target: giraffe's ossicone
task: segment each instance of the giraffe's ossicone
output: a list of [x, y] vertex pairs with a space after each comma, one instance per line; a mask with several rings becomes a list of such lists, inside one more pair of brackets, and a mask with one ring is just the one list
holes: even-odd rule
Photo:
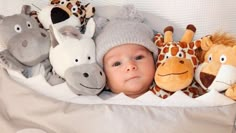
[[199, 63], [199, 61], [196, 55], [196, 50], [201, 48], [201, 39], [194, 41], [192, 41], [194, 35], [196, 31], [195, 25], [188, 25], [184, 34], [181, 40], [176, 42], [172, 38], [174, 30], [172, 26], [169, 26], [164, 29], [164, 37], [159, 33], [155, 35], [154, 39], [155, 43], [158, 47], [159, 52], [157, 60], [156, 68], [155, 79], [156, 86], [151, 89], [152, 92], [158, 96], [164, 99], [171, 95], [175, 92], [181, 90], [186, 94], [194, 98], [200, 96], [206, 92], [198, 85], [196, 83], [194, 79], [194, 73], [196, 68]]

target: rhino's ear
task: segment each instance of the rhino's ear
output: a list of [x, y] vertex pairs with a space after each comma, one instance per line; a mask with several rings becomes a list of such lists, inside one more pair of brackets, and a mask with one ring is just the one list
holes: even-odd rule
[[4, 16], [2, 15], [0, 15], [0, 23], [2, 23]]
[[22, 7], [21, 14], [29, 15], [31, 11], [31, 6], [29, 5], [23, 5]]
[[59, 46], [59, 42], [61, 42], [62, 36], [61, 34], [60, 36], [60, 34], [56, 28], [52, 25], [49, 26], [49, 31], [51, 43], [51, 45], [54, 49], [58, 44]]

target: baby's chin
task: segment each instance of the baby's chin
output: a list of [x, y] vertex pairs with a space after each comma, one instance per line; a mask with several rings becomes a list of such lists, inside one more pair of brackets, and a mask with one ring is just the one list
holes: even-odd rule
[[146, 86], [135, 84], [134, 85], [124, 88], [123, 92], [125, 92], [123, 93], [130, 97], [137, 97], [143, 94], [149, 90], [149, 86]]

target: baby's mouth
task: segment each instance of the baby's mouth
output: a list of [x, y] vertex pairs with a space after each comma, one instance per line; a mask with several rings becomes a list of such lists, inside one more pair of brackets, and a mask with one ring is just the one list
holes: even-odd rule
[[139, 78], [139, 76], [133, 76], [129, 78], [125, 81], [128, 81]]

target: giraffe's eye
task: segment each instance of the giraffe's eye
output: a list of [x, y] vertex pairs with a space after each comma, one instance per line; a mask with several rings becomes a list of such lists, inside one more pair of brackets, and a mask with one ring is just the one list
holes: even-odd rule
[[171, 57], [172, 56], [168, 53], [165, 54], [165, 59], [167, 59]]
[[176, 56], [180, 58], [183, 58], [184, 57], [184, 53], [181, 51], [179, 52], [178, 52]]

